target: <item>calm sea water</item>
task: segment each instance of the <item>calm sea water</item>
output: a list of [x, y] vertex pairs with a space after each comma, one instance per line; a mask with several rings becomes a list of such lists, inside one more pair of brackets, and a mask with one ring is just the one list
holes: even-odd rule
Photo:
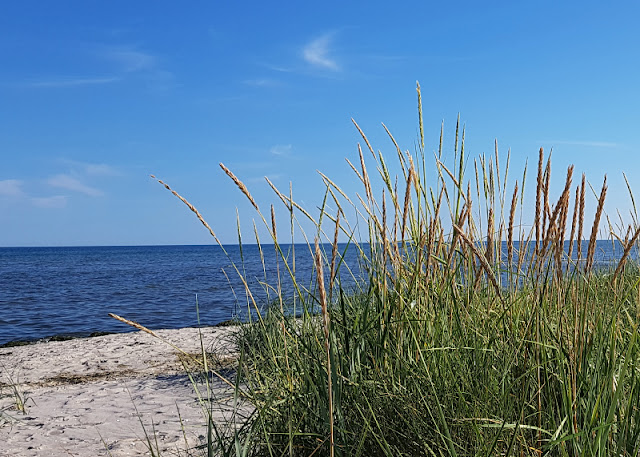
[[[142, 247], [100, 247], [0, 248], [0, 344], [15, 340], [34, 340], [56, 335], [87, 335], [94, 332], [125, 332], [134, 330], [109, 317], [107, 313], [114, 313], [152, 328], [175, 328], [198, 325], [196, 295], [201, 325], [213, 325], [246, 313], [244, 289], [227, 256], [219, 246], [146, 246]], [[255, 246], [243, 246], [242, 254], [238, 246], [226, 247], [230, 258], [237, 262], [244, 258], [244, 273], [255, 284], [265, 278], [259, 249]], [[296, 259], [298, 271], [311, 277], [311, 260], [306, 246], [296, 246]], [[268, 277], [274, 278], [276, 270], [275, 254], [271, 246], [263, 252]], [[258, 294], [258, 299], [264, 302], [265, 294]]]
[[[57, 335], [88, 335], [94, 332], [127, 332], [133, 329], [109, 317], [107, 313], [115, 313], [153, 329], [197, 326], [196, 295], [201, 325], [213, 325], [246, 314], [244, 289], [232, 267], [231, 261], [218, 246], [146, 246], [142, 247], [67, 247], [45, 248], [0, 248], [0, 344], [15, 340], [35, 340]], [[264, 281], [263, 257], [268, 280], [275, 278], [277, 265], [272, 247], [265, 247], [262, 258], [257, 246], [244, 246], [241, 254], [238, 246], [230, 246], [226, 249], [231, 259], [239, 263], [244, 258], [244, 274], [260, 289], [258, 281]], [[311, 280], [312, 260], [306, 245], [295, 245], [298, 278]], [[611, 242], [598, 242], [597, 258], [600, 265], [620, 257], [620, 245], [612, 246]], [[356, 250], [350, 250], [346, 263], [357, 270]], [[262, 305], [268, 300], [265, 294], [257, 294]], [[291, 246], [283, 246], [284, 252], [290, 252]]]

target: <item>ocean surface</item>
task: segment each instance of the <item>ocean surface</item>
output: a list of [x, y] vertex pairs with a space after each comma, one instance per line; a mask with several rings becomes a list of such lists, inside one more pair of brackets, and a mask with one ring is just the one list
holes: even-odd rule
[[[238, 246], [226, 246], [227, 254], [218, 246], [70, 247], [0, 248], [0, 344], [18, 340], [37, 340], [59, 335], [86, 336], [96, 332], [126, 332], [134, 329], [109, 317], [107, 313], [114, 313], [153, 329], [217, 324], [229, 320], [248, 316], [244, 288], [231, 263], [241, 264], [255, 291], [264, 290], [258, 283], [275, 279], [278, 266], [272, 246], [266, 246], [261, 254], [257, 246], [249, 245], [240, 250]], [[295, 245], [297, 279], [310, 284], [312, 272], [312, 258], [306, 245]], [[622, 253], [621, 245], [603, 241], [598, 243], [596, 257], [598, 265], [616, 261]], [[349, 249], [344, 261], [357, 273], [358, 261], [355, 249]], [[265, 305], [269, 299], [264, 292], [256, 294], [259, 304]], [[283, 251], [291, 258], [291, 246], [282, 246]]]

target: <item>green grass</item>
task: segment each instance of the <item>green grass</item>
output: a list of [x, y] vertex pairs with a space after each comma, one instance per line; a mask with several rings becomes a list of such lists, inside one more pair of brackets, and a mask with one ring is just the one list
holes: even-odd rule
[[0, 426], [20, 421], [14, 414], [19, 413], [22, 415], [27, 415], [29, 403], [35, 404], [34, 400], [23, 390], [17, 377], [14, 377], [4, 364], [0, 363], [0, 371], [2, 374], [2, 381], [0, 381], [0, 398], [11, 398], [11, 404], [0, 409]]
[[[353, 169], [364, 190], [357, 196], [348, 196], [333, 182], [322, 174], [326, 189], [322, 206], [314, 212], [304, 209], [290, 196], [273, 189], [290, 214], [289, 226], [302, 226], [301, 220], [315, 224], [315, 232], [304, 237], [320, 241], [327, 250], [308, 248], [317, 265], [313, 284], [296, 280], [292, 253], [280, 249], [273, 213], [264, 215], [243, 183], [225, 167], [221, 166], [254, 206], [280, 257], [279, 273], [293, 278], [293, 290], [281, 291], [280, 282], [268, 285], [273, 303], [262, 316], [241, 326], [238, 344], [241, 350], [235, 380], [238, 400], [253, 407], [253, 413], [233, 434], [210, 434], [208, 456], [224, 448], [225, 454], [284, 456], [336, 455], [349, 456], [431, 455], [436, 456], [636, 456], [640, 454], [640, 345], [638, 341], [640, 278], [638, 266], [619, 264], [608, 270], [593, 270], [593, 255], [602, 220], [607, 181], [601, 188], [594, 218], [584, 223], [585, 181], [573, 186], [573, 166], [567, 172], [564, 191], [558, 196], [550, 195], [550, 160], [540, 150], [534, 202], [525, 201], [526, 168], [516, 183], [509, 180], [509, 157], [502, 163], [497, 153], [469, 161], [464, 152], [464, 131], [456, 127], [453, 166], [443, 164], [442, 138], [430, 166], [425, 153], [420, 103], [420, 142], [416, 153], [403, 152], [389, 133], [395, 149], [393, 165], [373, 149], [361, 131], [365, 147]], [[355, 289], [344, 290], [341, 282], [351, 276], [337, 242], [340, 237], [360, 252], [367, 275]], [[605, 233], [618, 239], [626, 250], [636, 247], [639, 232], [634, 212], [632, 225], [612, 227], [609, 221]], [[589, 246], [571, 261], [564, 242], [589, 237]], [[245, 281], [248, 308], [259, 309], [252, 291]], [[219, 243], [213, 231], [193, 206], [176, 194], [193, 211]], [[523, 214], [534, 221], [531, 227], [520, 226]], [[300, 312], [294, 318], [289, 311], [291, 304]], [[501, 252], [502, 241], [507, 241], [508, 253]], [[354, 227], [366, 227], [364, 237]]]

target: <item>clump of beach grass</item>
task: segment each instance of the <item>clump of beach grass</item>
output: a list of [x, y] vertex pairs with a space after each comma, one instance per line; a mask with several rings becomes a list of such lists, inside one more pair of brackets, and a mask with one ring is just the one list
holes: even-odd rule
[[[237, 396], [254, 408], [238, 433], [209, 440], [235, 455], [309, 456], [313, 455], [372, 456], [426, 455], [441, 456], [634, 456], [640, 455], [640, 344], [637, 339], [640, 314], [640, 269], [628, 259], [640, 236], [636, 218], [617, 235], [609, 225], [606, 235], [622, 242], [623, 254], [617, 264], [601, 270], [595, 262], [596, 242], [601, 231], [607, 189], [606, 176], [597, 199], [586, 251], [582, 247], [585, 218], [585, 177], [574, 187], [572, 166], [567, 169], [564, 188], [558, 197], [551, 194], [551, 159], [539, 150], [534, 203], [525, 201], [526, 167], [520, 181], [509, 182], [509, 156], [501, 163], [496, 142], [495, 153], [469, 160], [459, 119], [455, 129], [454, 163], [447, 167], [443, 158], [443, 129], [432, 167], [427, 164], [418, 85], [420, 140], [415, 153], [404, 152], [385, 126], [395, 149], [393, 168], [381, 152], [376, 153], [361, 128], [353, 122], [372, 156], [359, 152], [358, 167], [349, 162], [364, 190], [352, 198], [323, 173], [324, 201], [314, 213], [295, 202], [291, 188], [288, 195], [269, 183], [289, 214], [289, 226], [300, 226], [298, 217], [314, 224], [315, 234], [303, 236], [314, 259], [314, 280], [310, 283], [297, 277], [292, 248], [279, 244], [274, 211], [265, 217], [246, 186], [226, 166], [220, 166], [254, 207], [278, 255], [278, 283], [267, 285], [273, 304], [262, 312], [240, 265], [234, 267], [245, 288], [250, 320], [239, 327], [239, 354], [234, 383]], [[344, 260], [349, 249], [357, 250], [363, 278]], [[191, 204], [161, 181], [195, 213], [215, 238], [213, 231]], [[521, 225], [524, 211], [534, 222], [529, 228]], [[292, 290], [283, 290], [281, 276], [287, 276]]]

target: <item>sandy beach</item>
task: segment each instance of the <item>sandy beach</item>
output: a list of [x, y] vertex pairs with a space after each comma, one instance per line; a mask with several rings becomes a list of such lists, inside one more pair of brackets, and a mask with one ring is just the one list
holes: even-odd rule
[[[50, 342], [0, 349], [0, 411], [0, 457], [70, 456], [79, 457], [102, 456], [135, 456], [150, 455], [145, 434], [154, 435], [153, 444], [165, 455], [186, 455], [185, 450], [201, 443], [207, 432], [201, 404], [181, 361], [186, 357], [171, 346], [149, 334], [141, 332], [116, 334], [57, 342]], [[233, 327], [200, 328], [205, 349], [222, 368], [233, 365], [234, 355], [232, 337]], [[176, 330], [157, 330], [158, 335], [189, 354], [201, 354], [200, 329], [185, 328]], [[232, 405], [232, 389], [222, 381], [214, 380], [213, 394], [220, 404]], [[231, 406], [218, 408], [214, 415], [222, 422], [230, 415]], [[25, 403], [26, 413], [17, 410], [14, 386]]]

